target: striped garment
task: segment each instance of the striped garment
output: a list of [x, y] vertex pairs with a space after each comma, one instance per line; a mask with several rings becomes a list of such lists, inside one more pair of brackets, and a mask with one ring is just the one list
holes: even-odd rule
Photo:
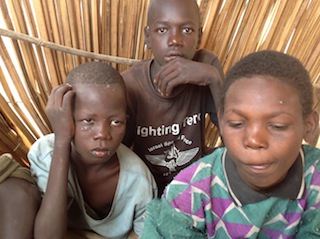
[[316, 148], [305, 145], [303, 147], [305, 153], [304, 170], [305, 192], [301, 199], [294, 200], [285, 198], [271, 197], [259, 202], [237, 206], [230, 195], [222, 161], [224, 148], [218, 149], [214, 153], [203, 158], [178, 174], [175, 178], [167, 187], [163, 198], [151, 202], [148, 206], [142, 238], [176, 238], [248, 238], [320, 238], [320, 150]]

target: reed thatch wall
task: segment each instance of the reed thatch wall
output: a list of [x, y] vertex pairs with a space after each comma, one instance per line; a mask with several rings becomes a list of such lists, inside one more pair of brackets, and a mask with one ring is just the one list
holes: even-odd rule
[[[152, 57], [151, 52], [144, 48], [143, 29], [146, 23], [148, 0], [26, 0], [0, 0], [0, 65], [0, 153], [10, 152], [23, 163], [28, 165], [26, 154], [30, 146], [38, 137], [51, 131], [44, 109], [50, 92], [52, 88], [62, 83], [67, 73], [76, 66], [84, 62], [93, 60], [108, 61], [121, 72], [136, 61]], [[319, 96], [320, 92], [318, 83], [320, 79], [320, 0], [198, 0], [202, 17], [203, 28], [204, 32], [201, 47], [214, 51], [219, 58], [225, 72], [238, 60], [249, 53], [264, 49], [270, 49], [277, 50], [291, 54], [301, 60], [309, 71], [314, 85], [315, 107], [319, 112], [320, 108]], [[207, 124], [207, 138], [208, 144], [213, 145], [217, 142], [218, 136], [213, 126]]]

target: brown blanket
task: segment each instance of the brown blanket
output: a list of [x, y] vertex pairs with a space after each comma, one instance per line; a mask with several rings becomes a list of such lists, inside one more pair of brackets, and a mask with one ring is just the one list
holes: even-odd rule
[[6, 179], [9, 177], [14, 177], [23, 179], [31, 183], [35, 183], [30, 173], [30, 172], [29, 168], [21, 166], [18, 162], [13, 159], [11, 154], [7, 153], [0, 155], [0, 183], [1, 183]]

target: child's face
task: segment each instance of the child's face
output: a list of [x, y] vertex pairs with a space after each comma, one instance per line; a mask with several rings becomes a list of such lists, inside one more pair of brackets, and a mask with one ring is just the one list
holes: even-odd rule
[[117, 84], [108, 85], [82, 84], [78, 84], [74, 87], [76, 92], [75, 97], [74, 116], [75, 126], [74, 149], [76, 150], [82, 161], [87, 164], [93, 164], [105, 162], [113, 155], [121, 142], [125, 133], [126, 119], [126, 102], [123, 89]]
[[152, 49], [156, 62], [160, 66], [164, 65], [177, 56], [192, 60], [200, 42], [201, 32], [198, 9], [196, 7], [191, 1], [181, 0], [166, 0], [164, 1], [156, 1], [150, 11], [148, 22], [148, 28], [145, 29], [145, 40], [148, 47]]
[[298, 93], [295, 88], [274, 78], [262, 76], [255, 76], [251, 79], [243, 78], [233, 83], [228, 90], [225, 99], [225, 110], [223, 115], [219, 115], [221, 131], [222, 137], [230, 155], [233, 160], [242, 179], [252, 188], [257, 190], [271, 187], [281, 181], [286, 175], [288, 171], [298, 156], [302, 141], [307, 129], [307, 123], [303, 120], [302, 113], [302, 109]]

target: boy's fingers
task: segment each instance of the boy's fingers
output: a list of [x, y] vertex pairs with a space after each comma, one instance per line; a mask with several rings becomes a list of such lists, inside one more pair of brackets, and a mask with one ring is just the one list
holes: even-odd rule
[[52, 106], [55, 106], [62, 107], [64, 95], [67, 94], [65, 93], [69, 91], [73, 88], [69, 85], [61, 85], [52, 90], [52, 91], [49, 98], [48, 103], [49, 104]]
[[72, 101], [75, 94], [75, 92], [71, 90], [67, 91], [63, 96], [62, 107], [66, 109], [66, 110], [70, 110], [71, 112], [72, 105]]

